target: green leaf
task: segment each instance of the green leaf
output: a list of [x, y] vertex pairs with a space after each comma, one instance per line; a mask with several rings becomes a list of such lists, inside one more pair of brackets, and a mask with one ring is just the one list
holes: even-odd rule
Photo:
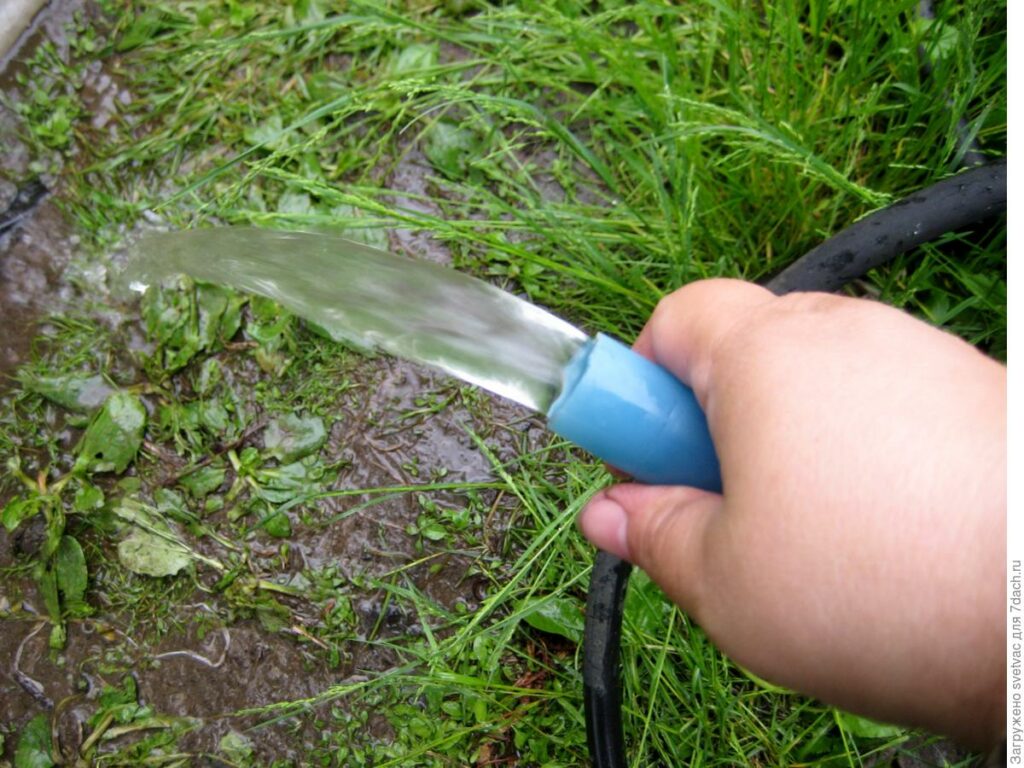
[[269, 632], [277, 632], [287, 627], [291, 619], [291, 611], [271, 596], [264, 596], [254, 606], [257, 617], [263, 629]]
[[438, 63], [439, 53], [439, 45], [435, 44], [413, 44], [404, 48], [395, 59], [391, 68], [393, 76], [402, 77], [420, 74], [424, 70], [436, 67]]
[[961, 35], [957, 28], [936, 18], [928, 19], [919, 16], [912, 20], [911, 25], [922, 38], [921, 43], [928, 57], [933, 63], [940, 62], [955, 56], [961, 42]]
[[665, 597], [661, 590], [644, 572], [637, 570], [630, 578], [624, 602], [624, 609], [633, 624], [644, 632], [656, 637], [665, 632], [674, 607]]
[[323, 20], [327, 16], [327, 12], [322, 6], [320, 0], [296, 0], [294, 7], [296, 17], [299, 22], [303, 24], [307, 24]]
[[88, 574], [85, 557], [81, 547], [75, 538], [68, 536], [62, 536], [55, 556], [54, 567], [56, 575], [56, 585], [64, 599], [63, 604], [66, 611], [77, 614], [88, 610], [84, 601], [84, 597], [88, 582]]
[[295, 321], [294, 317], [277, 303], [264, 297], [256, 296], [250, 298], [249, 304], [251, 316], [246, 325], [246, 334], [261, 345], [254, 352], [258, 364], [263, 370], [276, 376], [281, 374], [290, 364], [289, 358], [284, 354], [284, 350], [293, 348], [294, 342], [291, 331]]
[[430, 541], [439, 541], [443, 540], [448, 536], [448, 532], [443, 526], [436, 522], [427, 520], [421, 523], [418, 527], [419, 534]]
[[55, 571], [45, 563], [38, 561], [33, 571], [45, 608], [50, 619], [55, 623], [60, 622], [60, 604]]
[[82, 480], [74, 495], [73, 504], [74, 509], [79, 512], [86, 513], [102, 508], [105, 498], [102, 490], [96, 486]]
[[529, 625], [541, 631], [561, 636], [578, 643], [582, 640], [584, 625], [584, 615], [577, 600], [564, 597], [549, 597], [537, 600], [532, 609], [525, 613], [523, 618]]
[[51, 632], [49, 644], [52, 649], [59, 650], [64, 646], [65, 634], [61, 619], [61, 611], [55, 570], [42, 562], [38, 562], [34, 570], [37, 585], [48, 615], [53, 625]]
[[170, 576], [176, 574], [191, 563], [192, 559], [190, 551], [182, 545], [155, 534], [136, 528], [123, 540], [118, 545], [118, 555], [121, 562], [128, 569], [138, 574], [157, 577]]
[[66, 644], [67, 636], [65, 625], [61, 622], [53, 625], [51, 629], [50, 635], [48, 640], [48, 644], [51, 650], [58, 651], [62, 650]]
[[246, 129], [243, 134], [244, 141], [255, 146], [262, 146], [274, 150], [287, 149], [287, 133], [284, 129], [282, 117], [275, 113], [265, 121], [256, 126]]
[[146, 423], [146, 411], [139, 398], [125, 391], [119, 391], [110, 396], [103, 407], [91, 421], [78, 447], [78, 458], [75, 464], [75, 471], [122, 473], [136, 456], [142, 441]]
[[316, 213], [310, 196], [303, 192], [287, 191], [282, 193], [279, 199], [277, 209], [278, 213], [287, 215], [308, 216]]
[[880, 723], [870, 719], [839, 710], [834, 710], [837, 722], [845, 731], [857, 737], [875, 739], [889, 739], [901, 736], [906, 732], [903, 727]]
[[118, 555], [123, 565], [133, 571], [142, 575], [159, 576], [173, 575], [194, 559], [221, 570], [221, 564], [190, 549], [157, 510], [132, 497], [125, 497], [113, 509], [114, 514], [122, 520], [133, 525], [133, 531], [118, 545]]
[[27, 375], [19, 377], [26, 390], [33, 392], [68, 410], [80, 413], [90, 413], [103, 404], [114, 391], [100, 375], [86, 376], [79, 374], [71, 374], [60, 376], [33, 376]]
[[48, 715], [40, 714], [30, 720], [23, 729], [19, 738], [14, 758], [14, 768], [50, 768], [55, 765], [52, 755], [52, 746], [50, 720]]
[[197, 518], [188, 508], [182, 495], [176, 491], [166, 488], [158, 488], [153, 493], [153, 501], [158, 512], [166, 518], [186, 523], [192, 523], [197, 522]]
[[23, 522], [39, 512], [43, 504], [43, 499], [38, 496], [32, 496], [26, 499], [16, 498], [7, 503], [0, 514], [0, 519], [8, 532], [12, 532]]
[[224, 468], [207, 465], [184, 476], [179, 482], [194, 498], [201, 499], [220, 488], [224, 481], [226, 473]]
[[258, 493], [260, 498], [272, 504], [282, 504], [301, 496], [313, 493], [334, 479], [335, 473], [329, 472], [320, 460], [314, 457], [308, 457], [303, 460], [275, 467], [269, 467], [257, 470], [254, 475], [260, 487]]
[[252, 742], [249, 738], [237, 731], [231, 730], [221, 738], [218, 744], [218, 750], [231, 762], [238, 765], [246, 765], [250, 764], [255, 754], [255, 750]]
[[153, 360], [160, 375], [165, 376], [182, 368], [197, 354], [201, 347], [199, 331], [199, 314], [196, 302], [194, 282], [183, 276], [165, 285], [152, 286], [143, 296], [141, 307], [148, 337], [156, 343], [157, 348]]
[[66, 519], [62, 505], [58, 503], [51, 503], [56, 500], [51, 499], [48, 507], [49, 515], [46, 522], [45, 539], [39, 555], [46, 561], [55, 556], [65, 529]]
[[[136, 498], [128, 496], [123, 498], [114, 506], [113, 511], [116, 516], [126, 522], [145, 529], [151, 529], [158, 533], [171, 533], [170, 527], [157, 511], [151, 508]], [[139, 490], [135, 489], [124, 489], [130, 493], [134, 493]]]
[[320, 449], [326, 441], [326, 431], [322, 419], [316, 416], [302, 417], [291, 414], [270, 421], [264, 433], [264, 445], [268, 452], [284, 464], [291, 463]]
[[201, 349], [211, 349], [218, 343], [221, 321], [228, 308], [231, 292], [223, 287], [207, 284], [198, 284], [196, 288], [198, 313], [198, 335]]
[[196, 394], [202, 397], [209, 396], [223, 379], [223, 369], [216, 357], [211, 357], [204, 361], [194, 382], [194, 387]]
[[287, 514], [283, 512], [276, 512], [263, 522], [263, 527], [270, 536], [277, 538], [287, 538], [291, 536], [292, 532], [290, 520]]
[[480, 153], [481, 143], [478, 135], [470, 129], [458, 126], [448, 120], [437, 120], [425, 133], [424, 153], [433, 166], [447, 177], [457, 180], [467, 177], [471, 162]]
[[162, 13], [157, 9], [151, 9], [137, 16], [129, 27], [119, 36], [115, 45], [115, 50], [120, 53], [124, 53], [140, 46], [155, 38], [163, 29]]
[[139, 705], [137, 686], [133, 678], [129, 675], [125, 675], [122, 679], [120, 687], [105, 685], [98, 698], [99, 707], [89, 720], [89, 725], [95, 728], [109, 717], [119, 724], [127, 724], [141, 718], [148, 717], [151, 713], [151, 709]]
[[[357, 222], [365, 217], [361, 211], [353, 206], [347, 205], [338, 205], [331, 209], [330, 213], [333, 223], [346, 238], [387, 251], [390, 245], [386, 229], [381, 227], [359, 226]], [[330, 337], [327, 332], [320, 334]]]

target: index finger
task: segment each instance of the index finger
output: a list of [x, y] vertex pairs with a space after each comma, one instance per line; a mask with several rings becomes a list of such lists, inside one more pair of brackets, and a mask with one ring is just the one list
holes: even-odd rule
[[691, 283], [675, 291], [662, 299], [633, 345], [634, 351], [664, 367], [693, 389], [702, 406], [706, 403], [711, 377], [711, 371], [715, 348], [734, 326], [754, 308], [777, 299], [769, 290], [755, 284], [733, 279], [712, 279]]

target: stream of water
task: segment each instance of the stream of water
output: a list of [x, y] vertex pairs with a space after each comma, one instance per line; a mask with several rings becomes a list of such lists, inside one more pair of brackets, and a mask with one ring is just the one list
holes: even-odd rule
[[141, 240], [123, 276], [133, 290], [141, 291], [171, 275], [181, 274], [269, 297], [328, 332], [332, 337], [366, 349], [377, 349], [431, 366], [546, 414], [561, 389], [563, 368], [587, 339], [585, 333], [550, 313], [478, 279], [446, 267], [385, 252], [327, 233], [290, 232], [241, 227], [227, 227], [148, 235]]

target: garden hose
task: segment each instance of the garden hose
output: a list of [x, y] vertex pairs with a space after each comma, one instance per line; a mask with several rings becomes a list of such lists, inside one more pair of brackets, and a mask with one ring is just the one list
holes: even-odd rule
[[[808, 252], [765, 285], [778, 295], [796, 291], [833, 291], [904, 252], [945, 234], [1005, 213], [1007, 196], [1006, 159], [968, 170], [934, 184], [864, 218]], [[624, 599], [632, 565], [601, 550], [596, 554], [587, 599], [583, 650], [584, 706], [588, 745], [594, 768], [620, 768], [627, 765], [622, 723], [619, 659]]]
[[778, 295], [796, 291], [835, 291], [848, 282], [889, 261], [898, 255], [942, 235], [988, 219], [1005, 211], [1007, 195], [1007, 167], [1005, 158], [988, 165], [983, 165], [942, 180], [888, 207], [866, 216], [807, 253], [770, 281], [767, 287]]

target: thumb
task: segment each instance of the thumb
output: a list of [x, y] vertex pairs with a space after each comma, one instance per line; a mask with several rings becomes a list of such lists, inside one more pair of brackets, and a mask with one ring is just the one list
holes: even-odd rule
[[711, 525], [719, 518], [723, 500], [721, 495], [681, 486], [654, 486], [626, 483], [611, 487], [595, 495], [581, 512], [579, 524], [584, 536], [599, 548], [633, 563], [643, 569], [678, 605], [691, 614], [699, 615], [704, 581], [703, 574]]

